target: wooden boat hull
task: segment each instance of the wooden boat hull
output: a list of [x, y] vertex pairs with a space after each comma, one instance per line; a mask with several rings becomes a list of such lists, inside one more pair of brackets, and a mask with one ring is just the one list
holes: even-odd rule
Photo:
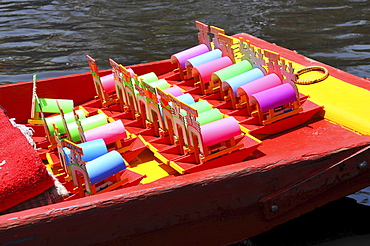
[[[225, 245], [257, 235], [323, 205], [352, 193], [369, 185], [370, 161], [370, 136], [361, 135], [319, 117], [306, 122], [302, 121], [300, 126], [264, 139], [263, 143], [248, 160], [220, 167], [179, 176], [160, 179], [154, 182], [69, 201], [0, 216], [0, 242], [5, 245], [148, 245], [156, 244], [175, 245]], [[60, 91], [56, 85], [63, 81], [63, 92], [67, 91], [66, 97], [76, 100], [76, 104], [86, 103], [94, 97], [91, 75], [87, 73], [40, 81], [38, 85], [39, 96], [48, 95], [53, 90], [57, 99]], [[31, 104], [31, 82], [17, 84], [0, 87], [0, 104], [7, 109], [9, 117], [14, 117], [22, 123], [27, 120]], [[240, 37], [247, 38], [256, 45], [279, 53], [283, 56], [305, 66], [318, 63], [285, 49], [248, 35], [244, 34]], [[325, 65], [329, 70], [331, 75], [368, 90], [370, 86], [367, 81]], [[170, 73], [174, 67], [167, 61], [135, 66], [142, 74], [151, 71], [159, 71], [163, 74]], [[4, 100], [13, 94], [13, 101]], [[110, 72], [103, 70], [102, 75]], [[79, 92], [83, 87], [84, 93]]]
[[[293, 171], [289, 162], [285, 162], [285, 168], [280, 166], [261, 169], [262, 168], [245, 167], [244, 163], [219, 168], [215, 171], [206, 171], [180, 177], [175, 180], [165, 179], [139, 188], [137, 186], [118, 191], [72, 201], [29, 210], [2, 216], [1, 231], [1, 243], [23, 242], [27, 244], [61, 245], [66, 243], [72, 245], [85, 245], [109, 242], [110, 245], [139, 245], [149, 245], [153, 242], [164, 243], [168, 245], [199, 245], [203, 244], [220, 245], [240, 241], [247, 237], [251, 237], [312, 210], [329, 202], [351, 193], [366, 186], [369, 170], [365, 170], [354, 178], [339, 183], [327, 190], [316, 188], [307, 191], [313, 195], [301, 200], [297, 196], [299, 189], [295, 194], [293, 202], [295, 206], [286, 212], [268, 220], [263, 214], [264, 209], [261, 201], [266, 197], [261, 194], [273, 194], [290, 184], [298, 183], [305, 179], [296, 175], [320, 166], [324, 169], [336, 164], [335, 162], [352, 155], [355, 150], [362, 150], [369, 143], [364, 143], [335, 154], [329, 153], [305, 162], [307, 168], [300, 168], [294, 171], [294, 175], [286, 176]], [[322, 176], [321, 186], [325, 185], [324, 180], [333, 176], [328, 174]], [[361, 155], [369, 155], [369, 150], [365, 150]], [[357, 164], [360, 160], [350, 160]], [[286, 177], [283, 181], [277, 177]], [[296, 162], [301, 160], [290, 160]]]

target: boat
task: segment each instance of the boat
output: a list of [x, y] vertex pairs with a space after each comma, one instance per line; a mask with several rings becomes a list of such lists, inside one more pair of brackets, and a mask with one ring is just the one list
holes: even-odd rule
[[[355, 76], [245, 33], [229, 35], [222, 29], [196, 21], [199, 44], [174, 54], [166, 60], [126, 66], [110, 58], [111, 69], [99, 70], [97, 60], [87, 55], [90, 72], [38, 80], [36, 75], [31, 81], [1, 85], [0, 90], [1, 149], [0, 156], [0, 196], [2, 200], [0, 220], [0, 244], [5, 245], [153, 245], [228, 245], [255, 236], [331, 202], [369, 186], [370, 154], [370, 85], [369, 80]], [[67, 190], [61, 201], [18, 211], [8, 210], [14, 205], [49, 189], [57, 182]], [[29, 134], [28, 140], [19, 129], [23, 127]]]

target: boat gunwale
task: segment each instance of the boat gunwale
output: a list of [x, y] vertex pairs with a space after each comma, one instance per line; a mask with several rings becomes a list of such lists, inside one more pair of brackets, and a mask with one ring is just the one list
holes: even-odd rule
[[[0, 216], [0, 242], [14, 239], [14, 235], [22, 232], [23, 236], [27, 235], [41, 241], [48, 240], [55, 243], [62, 238], [72, 243], [82, 239], [84, 244], [97, 243], [96, 239], [87, 239], [86, 235], [81, 235], [72, 239], [66, 239], [62, 231], [74, 229], [80, 234], [82, 229], [74, 224], [85, 223], [89, 220], [92, 225], [95, 220], [104, 220], [104, 217], [115, 216], [128, 219], [131, 225], [124, 229], [115, 228], [114, 224], [107, 226], [110, 230], [114, 230], [112, 235], [102, 235], [98, 240], [107, 241], [116, 240], [114, 232], [124, 241], [129, 239], [134, 242], [142, 240], [150, 240], [159, 236], [149, 232], [154, 231], [161, 231], [166, 234], [169, 230], [175, 230], [184, 226], [195, 225], [199, 223], [207, 223], [214, 220], [213, 216], [221, 216], [220, 220], [226, 222], [228, 219], [219, 213], [218, 209], [231, 216], [230, 220], [245, 225], [250, 218], [255, 223], [260, 223], [256, 229], [252, 228], [237, 237], [239, 241], [252, 236], [259, 235], [261, 225], [266, 230], [301, 215], [302, 211], [308, 212], [331, 201], [336, 200], [338, 193], [347, 195], [362, 187], [365, 183], [347, 186], [351, 179], [338, 185], [346, 187], [335, 194], [330, 190], [313, 197], [310, 203], [303, 203], [300, 207], [270, 220], [263, 217], [258, 202], [267, 194], [261, 194], [259, 189], [251, 189], [247, 190], [241, 186], [257, 182], [261, 179], [261, 175], [272, 179], [292, 167], [293, 162], [299, 166], [300, 160], [292, 158], [289, 162], [279, 163], [269, 163], [263, 167], [257, 166], [244, 166], [245, 162], [177, 177], [173, 179], [166, 179], [160, 180], [140, 186], [135, 186], [121, 190], [116, 190], [111, 192], [45, 206]], [[338, 159], [352, 155], [354, 151], [368, 148], [369, 140], [355, 146], [347, 146], [336, 153]], [[306, 157], [306, 165], [315, 164], [317, 160], [323, 160], [327, 167], [331, 165], [330, 160], [333, 154], [329, 152], [322, 156], [318, 155]], [[65, 229], [58, 232], [46, 233], [53, 222]], [[192, 193], [194, 195], [187, 204], [186, 208], [173, 206], [179, 202], [177, 198], [184, 203]], [[246, 208], [251, 208], [254, 214], [248, 214], [235, 221], [235, 214], [245, 213]], [[356, 177], [364, 179], [369, 173], [369, 169]], [[83, 216], [88, 218], [83, 222], [74, 219]], [[134, 234], [138, 235], [137, 240], [130, 237]], [[276, 192], [283, 187], [274, 187]], [[199, 198], [199, 205], [193, 202]], [[90, 226], [90, 230], [99, 229]], [[132, 222], [130, 218], [138, 218]], [[35, 238], [39, 235], [44, 235], [40, 238]], [[165, 205], [171, 206], [166, 210]], [[157, 211], [158, 206], [163, 209]], [[165, 229], [170, 225], [171, 229]], [[217, 195], [215, 190], [219, 189]], [[144, 239], [139, 237], [145, 235]]]

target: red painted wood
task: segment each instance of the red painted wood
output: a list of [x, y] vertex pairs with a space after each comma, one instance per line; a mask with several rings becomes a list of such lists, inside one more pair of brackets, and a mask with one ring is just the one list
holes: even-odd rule
[[[4, 216], [1, 221], [6, 221], [6, 228], [2, 227], [1, 242], [11, 242], [16, 239], [33, 238], [32, 243], [42, 245], [48, 242], [52, 245], [73, 244], [81, 245], [119, 239], [119, 243], [132, 244], [147, 244], [151, 241], [166, 244], [174, 244], [180, 240], [181, 244], [213, 244], [230, 243], [230, 238], [236, 241], [252, 236], [269, 229], [309, 210], [304, 203], [298, 210], [268, 222], [262, 217], [257, 201], [261, 197], [262, 187], [269, 186], [267, 181], [274, 182], [274, 176], [281, 176], [289, 167], [277, 167], [267, 172], [261, 172], [255, 169], [240, 169], [240, 164], [237, 169], [231, 168], [234, 172], [227, 172], [217, 175], [211, 172], [205, 172], [197, 174], [189, 174], [191, 178], [184, 176], [173, 180], [168, 179], [138, 188], [134, 187], [121, 191], [115, 191], [106, 196], [98, 195], [94, 198], [84, 198], [77, 201], [72, 201]], [[336, 195], [346, 195], [349, 191], [338, 190]], [[346, 151], [337, 154], [336, 158], [342, 158], [346, 155]], [[327, 202], [327, 198], [320, 200], [319, 206]], [[28, 224], [33, 221], [33, 225]]]
[[353, 178], [370, 168], [370, 165], [367, 165], [366, 158], [370, 153], [370, 146], [367, 146], [359, 151], [331, 166], [317, 171], [312, 175], [287, 188], [284, 188], [260, 200], [260, 203], [263, 208], [263, 213], [266, 219], [271, 219], [276, 217], [291, 210], [300, 204], [305, 202], [320, 193], [323, 193], [327, 190], [333, 189], [337, 185], [345, 181]]

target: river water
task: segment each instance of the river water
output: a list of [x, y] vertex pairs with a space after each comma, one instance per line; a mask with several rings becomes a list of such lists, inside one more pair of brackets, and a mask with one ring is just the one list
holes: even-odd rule
[[192, 46], [197, 42], [196, 30], [193, 23], [196, 20], [225, 29], [228, 34], [245, 32], [287, 48], [295, 50], [302, 54], [361, 77], [368, 76], [370, 53], [369, 15], [370, 5], [367, 0], [282, 0], [278, 1], [264, 0], [197, 1], [193, 0], [174, 1], [168, 0], [155, 1], [73, 0], [16, 0], [10, 1], [0, 0], [0, 82], [16, 82], [30, 80], [35, 72], [42, 78], [87, 71], [88, 67], [85, 55], [89, 54], [97, 60], [100, 68], [109, 68], [108, 58], [112, 58], [123, 65], [127, 65], [169, 58], [171, 54]]
[[[31, 80], [33, 74], [37, 73], [39, 78], [43, 78], [89, 71], [85, 55], [88, 54], [96, 59], [100, 69], [109, 68], [108, 58], [112, 58], [119, 63], [127, 65], [169, 58], [172, 54], [192, 46], [197, 42], [196, 30], [193, 23], [196, 20], [225, 29], [228, 35], [245, 32], [287, 48], [294, 50], [301, 54], [361, 77], [369, 77], [370, 55], [370, 3], [366, 0], [328, 0], [324, 1], [312, 0], [251, 0], [207, 1], [187, 0], [177, 1], [165, 0], [151, 1], [77, 0], [0, 0], [0, 83], [12, 83]], [[318, 241], [308, 239], [303, 241], [283, 240], [283, 236], [289, 237], [287, 232], [291, 229], [283, 227], [283, 231], [265, 235], [265, 237], [275, 237], [273, 245], [316, 245]], [[256, 245], [271, 245], [262, 236], [250, 241]], [[360, 245], [360, 239], [355, 237], [350, 245]], [[317, 236], [318, 232], [314, 229], [312, 235]], [[357, 219], [355, 214], [350, 218]], [[328, 219], [322, 214], [323, 219]], [[344, 210], [350, 209], [345, 206]]]

